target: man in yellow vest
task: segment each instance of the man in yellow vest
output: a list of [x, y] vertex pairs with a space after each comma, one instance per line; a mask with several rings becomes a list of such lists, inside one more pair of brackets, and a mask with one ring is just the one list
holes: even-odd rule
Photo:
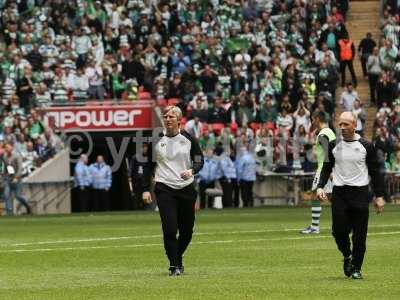
[[345, 75], [346, 67], [347, 65], [349, 69], [349, 70], [351, 74], [354, 87], [358, 86], [357, 85], [357, 80], [354, 69], [353, 64], [353, 60], [355, 56], [355, 47], [353, 42], [350, 38], [349, 40], [348, 34], [345, 34], [342, 39], [339, 40], [340, 62], [340, 67], [342, 86], [343, 88], [345, 85], [345, 81], [346, 73]]
[[[318, 112], [313, 115], [312, 119], [313, 123], [313, 127], [317, 129], [318, 135], [317, 134], [316, 149], [317, 168], [312, 188], [313, 191], [316, 191], [324, 161], [326, 160], [325, 154], [328, 147], [329, 143], [336, 140], [336, 136], [334, 131], [330, 129], [324, 112]], [[300, 232], [306, 234], [320, 234], [320, 217], [322, 209], [320, 199], [317, 198], [312, 200], [312, 205], [311, 212], [312, 216], [311, 225], [305, 229]], [[330, 181], [325, 187], [325, 193], [332, 193], [332, 185]]]

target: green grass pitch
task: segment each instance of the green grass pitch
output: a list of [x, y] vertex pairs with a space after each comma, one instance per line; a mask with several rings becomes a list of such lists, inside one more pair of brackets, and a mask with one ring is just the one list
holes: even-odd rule
[[320, 235], [302, 236], [298, 232], [310, 222], [310, 208], [284, 208], [268, 207], [264, 208], [198, 212], [194, 237], [185, 257], [185, 276], [171, 278], [167, 276], [168, 265], [163, 249], [159, 217], [157, 213], [145, 212], [58, 216], [0, 218], [0, 299], [165, 299], [400, 299], [400, 206], [387, 206], [384, 215], [377, 215], [371, 210], [367, 252], [363, 270], [365, 280], [359, 281], [344, 278], [342, 271], [342, 260], [330, 232], [330, 208], [325, 207], [321, 221], [322, 231]]

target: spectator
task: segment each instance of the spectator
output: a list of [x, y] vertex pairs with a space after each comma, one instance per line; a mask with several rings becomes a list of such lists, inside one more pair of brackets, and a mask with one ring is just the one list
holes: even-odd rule
[[92, 59], [90, 59], [88, 63], [88, 66], [85, 71], [85, 74], [88, 80], [89, 86], [87, 92], [90, 99], [95, 99], [104, 100], [105, 90], [103, 84], [103, 71], [101, 67], [100, 66], [96, 66], [96, 62]]
[[347, 83], [347, 87], [346, 90], [343, 91], [341, 96], [340, 103], [344, 111], [351, 111], [354, 105], [353, 105], [355, 100], [360, 100], [357, 91], [356, 92], [353, 88], [353, 86], [351, 83]]
[[23, 171], [22, 158], [14, 149], [13, 144], [9, 143], [6, 143], [4, 148], [5, 150], [3, 158], [6, 164], [7, 173], [6, 178], [6, 183], [4, 189], [4, 196], [6, 207], [6, 211], [8, 215], [12, 215], [14, 212], [13, 198], [15, 197], [26, 209], [26, 211], [29, 215], [31, 213], [31, 209], [29, 205], [27, 200], [22, 196], [22, 184], [21, 180]]
[[272, 99], [270, 95], [268, 95], [264, 103], [261, 107], [259, 111], [259, 117], [261, 122], [264, 123], [269, 123], [273, 124], [276, 122], [278, 115], [277, 109], [276, 108], [273, 104]]
[[76, 34], [77, 35], [72, 38], [72, 43], [71, 45], [73, 50], [77, 53], [78, 57], [78, 59], [76, 63], [76, 67], [79, 68], [83, 67], [86, 63], [86, 61], [88, 57], [89, 51], [92, 47], [92, 43], [85, 30], [86, 29], [82, 27], [76, 29]]
[[381, 168], [384, 169], [386, 160], [389, 158], [393, 150], [393, 142], [391, 137], [386, 128], [387, 127], [382, 127], [378, 129], [377, 134], [373, 141], [377, 150], [378, 157], [381, 163]]
[[51, 106], [51, 102], [52, 102], [50, 93], [47, 89], [47, 87], [45, 83], [40, 83], [35, 89], [35, 98], [36, 106], [41, 107], [47, 107]]
[[35, 148], [34, 148], [36, 152], [37, 153], [41, 163], [46, 161], [55, 155], [55, 150], [52, 146], [52, 145], [48, 143], [46, 144], [44, 140], [41, 136], [38, 136], [35, 140]]
[[366, 120], [367, 115], [364, 108], [363, 108], [360, 100], [355, 100], [353, 104], [352, 114], [356, 117], [357, 126], [356, 124], [356, 133], [360, 135], [360, 136], [364, 136], [364, 128]]
[[236, 179], [237, 175], [236, 174], [236, 169], [234, 164], [230, 157], [226, 153], [223, 148], [227, 148], [222, 144], [218, 144], [215, 151], [217, 156], [218, 163], [217, 176], [221, 185], [223, 194], [222, 197], [222, 203], [224, 208], [233, 206], [233, 185], [232, 181]]
[[21, 156], [23, 157], [23, 175], [28, 175], [32, 172], [38, 167], [40, 166], [39, 156], [34, 148], [34, 146], [33, 142], [27, 142], [26, 145], [26, 152], [22, 152]]
[[257, 170], [257, 174], [262, 175], [273, 170], [274, 166], [273, 156], [274, 154], [274, 149], [273, 136], [272, 132], [268, 132], [265, 128], [261, 130], [265, 132], [265, 134], [261, 134], [256, 144], [254, 151], [256, 155]]
[[377, 104], [378, 108], [381, 107], [383, 102], [385, 102], [390, 106], [391, 106], [394, 98], [396, 88], [393, 82], [390, 77], [390, 75], [385, 72], [382, 72], [379, 80], [377, 84]]
[[369, 85], [370, 89], [370, 97], [371, 97], [370, 101], [375, 104], [376, 104], [377, 94], [377, 86], [380, 75], [382, 71], [379, 59], [378, 52], [379, 54], [379, 49], [375, 46], [371, 54], [369, 55], [366, 66], [368, 74]]
[[185, 125], [185, 131], [186, 131], [192, 136], [196, 138], [197, 140], [200, 139], [201, 135], [201, 131], [204, 126], [204, 125], [200, 120], [200, 118], [196, 115], [193, 116], [193, 119], [189, 120]]
[[217, 180], [218, 161], [214, 156], [214, 149], [207, 149], [206, 154], [204, 158], [204, 165], [198, 174], [199, 176], [199, 186], [200, 208], [207, 208], [205, 207], [212, 208], [213, 206], [213, 198], [210, 196], [207, 197], [206, 193], [206, 189], [215, 187], [215, 180]]
[[237, 177], [239, 182], [241, 197], [244, 207], [254, 207], [253, 190], [253, 185], [256, 178], [256, 161], [253, 156], [249, 151], [249, 144], [244, 143], [241, 149], [242, 153], [237, 160]]
[[92, 180], [92, 190], [91, 201], [92, 199], [91, 210], [94, 211], [109, 211], [111, 207], [110, 204], [110, 198], [109, 191], [111, 187], [112, 183], [112, 172], [110, 167], [105, 163], [102, 155], [98, 155], [95, 163], [91, 164], [88, 169]]
[[31, 69], [29, 66], [25, 66], [27, 67], [24, 67], [24, 73], [23, 77], [19, 80], [17, 82], [17, 93], [19, 100], [19, 104], [21, 108], [25, 110], [25, 113], [29, 111], [33, 103], [34, 94], [33, 85], [31, 78], [32, 74]]
[[74, 169], [74, 178], [77, 203], [77, 207], [80, 212], [84, 212], [89, 211], [90, 205], [90, 187], [92, 182], [92, 178], [88, 165], [87, 167], [88, 160], [86, 155], [82, 154]]
[[345, 85], [346, 70], [346, 66], [348, 67], [351, 74], [354, 87], [357, 87], [357, 79], [355, 73], [353, 64], [353, 60], [355, 56], [355, 50], [354, 43], [350, 40], [348, 35], [344, 35], [342, 39], [339, 40], [340, 56], [340, 65], [341, 79], [342, 87], [346, 86]]
[[305, 107], [304, 102], [300, 102], [299, 105], [298, 109], [294, 112], [293, 117], [295, 125], [295, 133], [297, 132], [300, 126], [303, 126], [306, 132], [309, 132], [311, 126], [310, 113]]
[[214, 70], [208, 65], [206, 65], [204, 69], [199, 71], [200, 76], [199, 77], [202, 87], [203, 91], [207, 96], [212, 97], [214, 96], [216, 90], [216, 86], [218, 79], [218, 72]]
[[376, 43], [372, 38], [372, 34], [368, 32], [365, 38], [361, 40], [359, 45], [358, 47], [358, 51], [360, 56], [362, 67], [364, 77], [367, 78], [368, 73], [367, 72], [367, 64], [369, 56], [373, 53], [374, 48], [376, 47]]
[[330, 50], [334, 53], [336, 57], [339, 57], [340, 48], [339, 47], [339, 41], [341, 37], [341, 32], [336, 28], [334, 23], [333, 22], [329, 23], [328, 28], [324, 30], [321, 34], [321, 36], [319, 42], [320, 46], [322, 46], [322, 44], [326, 44], [329, 50]]
[[396, 154], [395, 159], [391, 162], [390, 167], [390, 171], [396, 172], [399, 173], [400, 171], [400, 151], [397, 151]]
[[203, 92], [199, 92], [189, 104], [189, 108], [192, 113], [193, 117], [194, 115], [198, 116], [201, 122], [207, 122], [208, 120], [208, 103], [205, 96]]
[[201, 149], [203, 152], [208, 150], [211, 149], [215, 149], [216, 141], [214, 133], [207, 127], [205, 127], [201, 136], [199, 140], [199, 144]]
[[228, 123], [228, 119], [227, 112], [223, 106], [222, 105], [222, 99], [221, 95], [217, 95], [214, 99], [214, 104], [212, 108], [209, 108], [208, 115], [208, 123], [213, 124], [218, 123], [223, 124]]
[[76, 76], [73, 77], [72, 84], [72, 89], [73, 97], [76, 102], [81, 103], [86, 101], [89, 95], [88, 96], [89, 84], [89, 80], [87, 76], [84, 72], [84, 68], [79, 68], [78, 67]]
[[277, 122], [277, 127], [279, 132], [286, 138], [287, 138], [291, 135], [291, 131], [293, 127], [293, 119], [292, 115], [288, 113], [286, 109], [283, 109], [281, 113], [278, 115]]

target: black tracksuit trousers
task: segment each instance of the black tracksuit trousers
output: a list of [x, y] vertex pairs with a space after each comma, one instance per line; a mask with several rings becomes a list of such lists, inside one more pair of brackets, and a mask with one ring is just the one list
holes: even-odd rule
[[[352, 263], [356, 269], [361, 270], [362, 265], [366, 248], [366, 240], [367, 236], [369, 212], [368, 191], [368, 186], [357, 187], [351, 186], [334, 186], [332, 193], [332, 233], [335, 239], [338, 248], [342, 253], [344, 257], [348, 257], [352, 254]], [[352, 232], [352, 250], [349, 236]]]
[[[171, 266], [175, 266], [180, 267], [182, 264], [182, 257], [192, 238], [195, 216], [195, 205], [197, 194], [193, 183], [179, 190], [171, 188], [161, 183], [156, 183], [154, 191], [155, 193], [162, 224], [164, 243], [164, 247]], [[178, 232], [179, 232], [179, 236], [177, 237]]]

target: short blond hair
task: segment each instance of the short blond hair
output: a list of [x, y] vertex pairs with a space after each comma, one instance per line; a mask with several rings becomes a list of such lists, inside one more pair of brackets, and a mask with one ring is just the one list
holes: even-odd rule
[[178, 121], [182, 119], [183, 114], [180, 108], [176, 106], [170, 105], [166, 107], [165, 106], [164, 115], [165, 115], [170, 112], [171, 112], [177, 117]]

